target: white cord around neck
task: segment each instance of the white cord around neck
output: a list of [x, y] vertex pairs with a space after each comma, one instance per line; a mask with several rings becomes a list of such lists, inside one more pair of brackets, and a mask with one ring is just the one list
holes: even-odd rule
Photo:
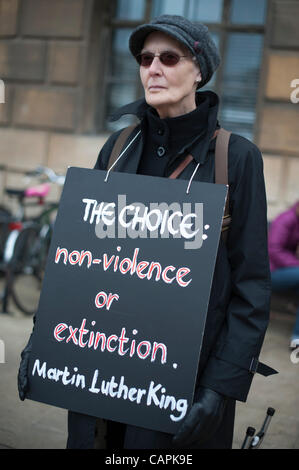
[[189, 194], [190, 187], [193, 179], [200, 165], [200, 163], [198, 163], [189, 181], [189, 182], [186, 193]]

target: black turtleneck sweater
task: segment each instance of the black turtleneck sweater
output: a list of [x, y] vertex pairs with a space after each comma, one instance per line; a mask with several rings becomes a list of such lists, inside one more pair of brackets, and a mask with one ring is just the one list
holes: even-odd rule
[[185, 156], [189, 153], [193, 145], [204, 139], [207, 134], [209, 122], [208, 121], [210, 106], [210, 95], [205, 93], [196, 93], [196, 109], [189, 113], [178, 117], [161, 119], [155, 109], [150, 107], [147, 110], [141, 124], [142, 133], [144, 137], [144, 148], [141, 160], [138, 169], [138, 174], [164, 177], [167, 165], [172, 163], [176, 158], [180, 154]]

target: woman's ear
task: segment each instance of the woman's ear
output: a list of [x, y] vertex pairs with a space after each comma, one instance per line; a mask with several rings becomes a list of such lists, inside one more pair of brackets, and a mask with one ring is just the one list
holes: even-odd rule
[[198, 84], [202, 81], [202, 77], [200, 71], [199, 71], [196, 77], [196, 83]]
[[198, 64], [194, 64], [196, 65], [196, 77], [195, 82], [198, 87], [198, 84], [202, 81], [202, 77], [200, 69]]

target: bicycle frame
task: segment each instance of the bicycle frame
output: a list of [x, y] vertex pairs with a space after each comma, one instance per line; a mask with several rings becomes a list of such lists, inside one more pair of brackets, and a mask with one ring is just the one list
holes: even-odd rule
[[[11, 217], [7, 224], [8, 234], [4, 245], [3, 262], [1, 267], [5, 274], [5, 283], [2, 302], [3, 312], [7, 314], [8, 302], [10, 297], [12, 296], [15, 304], [16, 302], [13, 294], [14, 270], [16, 265], [15, 252], [16, 246], [23, 232], [33, 230], [40, 241], [38, 244], [42, 253], [47, 253], [49, 246], [53, 228], [53, 214], [58, 208], [59, 203], [45, 203], [45, 199], [50, 189], [48, 182], [38, 186], [31, 186], [24, 191], [16, 189], [7, 189], [6, 192], [9, 196], [17, 198], [18, 204], [18, 210], [16, 215]], [[32, 176], [41, 175], [43, 171], [47, 176], [49, 180], [62, 185], [64, 181], [64, 177], [58, 176], [52, 170], [41, 167], [35, 172], [29, 174]], [[31, 217], [27, 217], [26, 212], [27, 207], [35, 207], [47, 205], [37, 216]], [[32, 202], [31, 198], [38, 198]], [[29, 313], [24, 310], [19, 307], [25, 313]]]

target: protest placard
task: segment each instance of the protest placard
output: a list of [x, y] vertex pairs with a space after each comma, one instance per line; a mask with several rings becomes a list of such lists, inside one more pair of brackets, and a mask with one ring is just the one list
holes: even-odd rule
[[69, 168], [67, 175], [51, 243], [33, 337], [33, 348], [30, 361], [28, 398], [82, 413], [157, 430], [174, 433], [187, 412], [192, 402], [203, 334], [227, 191], [226, 186], [213, 184], [193, 182], [189, 193], [186, 192], [187, 181], [117, 173], [111, 174], [108, 182], [104, 182], [106, 172], [77, 168]]

